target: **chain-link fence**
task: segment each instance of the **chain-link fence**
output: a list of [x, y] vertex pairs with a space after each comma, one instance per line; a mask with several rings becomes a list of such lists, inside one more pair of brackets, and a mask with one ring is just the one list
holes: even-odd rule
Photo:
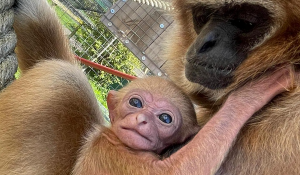
[[[62, 23], [65, 27], [65, 32], [69, 37], [72, 48], [75, 54], [80, 57], [136, 77], [142, 77], [152, 75], [165, 76], [160, 67], [164, 64], [159, 56], [161, 51], [160, 42], [163, 40], [164, 34], [171, 24], [173, 20], [164, 12], [170, 9], [169, 3], [158, 0], [149, 0], [143, 1], [121, 0], [117, 1], [109, 0], [47, 0], [55, 9]], [[102, 107], [106, 107], [106, 96], [109, 90], [113, 89], [117, 90], [127, 84], [129, 80], [111, 74], [83, 64], [83, 69], [88, 76], [91, 84]]]

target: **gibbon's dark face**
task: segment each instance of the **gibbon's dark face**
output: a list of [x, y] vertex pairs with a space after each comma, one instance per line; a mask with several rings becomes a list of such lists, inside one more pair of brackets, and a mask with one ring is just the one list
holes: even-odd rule
[[226, 3], [222, 6], [216, 7], [211, 5], [207, 5], [199, 3], [193, 6], [191, 11], [193, 18], [194, 29], [198, 36], [190, 47], [186, 55], [185, 73], [188, 80], [192, 82], [200, 84], [210, 89], [219, 89], [226, 88], [233, 80], [234, 72], [237, 68], [247, 57], [250, 51], [262, 41], [271, 29], [272, 23], [271, 13], [266, 8], [256, 4], [244, 3], [235, 4], [231, 3]]

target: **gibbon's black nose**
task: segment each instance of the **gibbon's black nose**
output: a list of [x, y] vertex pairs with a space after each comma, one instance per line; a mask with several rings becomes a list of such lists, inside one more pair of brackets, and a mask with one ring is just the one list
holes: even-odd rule
[[214, 48], [217, 42], [219, 34], [217, 32], [213, 31], [208, 33], [207, 34], [204, 38], [203, 40], [202, 45], [199, 50], [198, 52], [199, 54], [204, 53], [209, 51], [213, 48]]

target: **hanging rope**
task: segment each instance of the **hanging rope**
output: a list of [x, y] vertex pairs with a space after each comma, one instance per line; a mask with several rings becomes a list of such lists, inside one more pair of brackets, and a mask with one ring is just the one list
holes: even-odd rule
[[1, 90], [14, 79], [14, 75], [17, 70], [17, 60], [14, 51], [16, 43], [16, 36], [13, 29], [13, 25], [14, 11], [12, 7], [14, 3], [14, 0], [0, 0], [0, 90]]

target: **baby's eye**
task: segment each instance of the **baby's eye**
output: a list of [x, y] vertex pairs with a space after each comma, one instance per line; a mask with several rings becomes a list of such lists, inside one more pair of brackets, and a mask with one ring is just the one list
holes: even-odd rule
[[168, 114], [164, 113], [160, 115], [159, 114], [159, 119], [163, 122], [167, 124], [173, 123], [172, 122], [172, 117]]
[[141, 100], [137, 98], [132, 98], [129, 100], [129, 104], [134, 107], [138, 108], [142, 108], [143, 106]]

